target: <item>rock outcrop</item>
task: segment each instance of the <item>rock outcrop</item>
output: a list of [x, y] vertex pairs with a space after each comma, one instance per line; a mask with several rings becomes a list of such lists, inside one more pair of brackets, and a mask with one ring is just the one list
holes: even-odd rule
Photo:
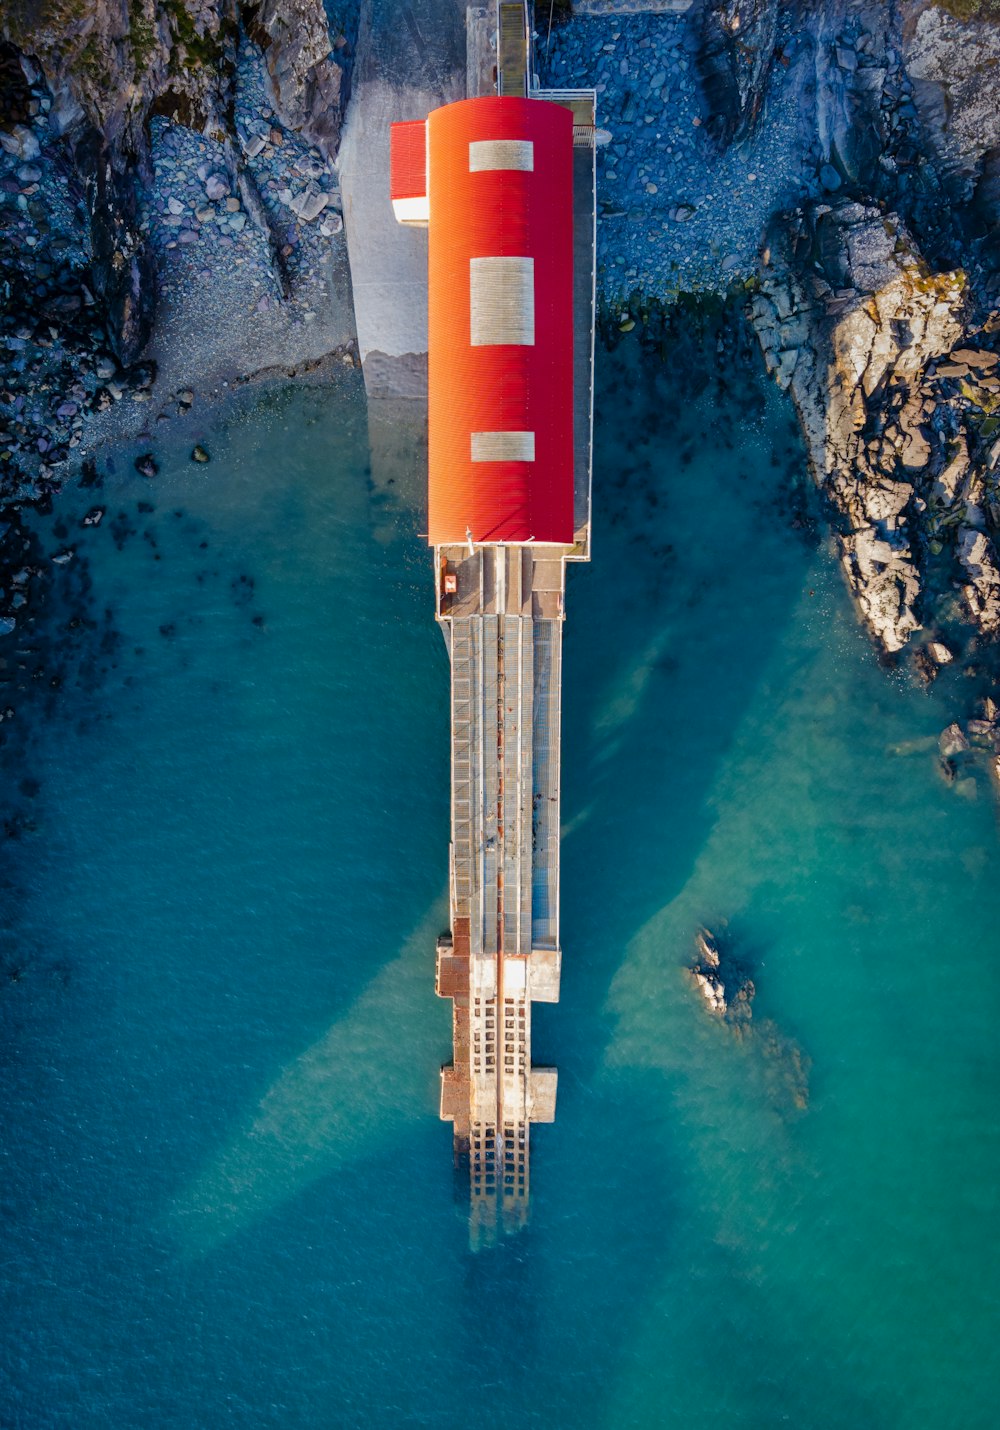
[[248, 11], [248, 30], [264, 51], [276, 111], [286, 126], [300, 132], [332, 162], [338, 151], [346, 95], [343, 69], [331, 55], [328, 23], [321, 0], [262, 0], [261, 4]]
[[954, 201], [969, 202], [983, 176], [985, 159], [1000, 150], [1000, 89], [994, 76], [1000, 63], [1000, 26], [981, 19], [963, 20], [940, 5], [911, 0], [903, 6], [902, 60], [911, 82], [924, 137], [932, 155], [937, 173], [944, 180]]
[[[835, 509], [842, 559], [849, 583], [871, 632], [889, 654], [900, 650], [922, 623], [916, 611], [922, 588], [921, 551], [912, 525], [934, 502], [961, 521], [983, 523], [981, 509], [970, 515], [966, 474], [959, 480], [955, 457], [969, 448], [960, 412], [942, 406], [942, 378], [954, 377], [944, 359], [964, 337], [967, 302], [964, 272], [931, 272], [899, 217], [845, 200], [837, 205], [811, 204], [773, 229], [752, 311], [768, 367], [791, 394], [798, 409], [815, 478]], [[976, 556], [984, 572], [988, 557], [977, 545]]]
[[710, 1013], [723, 1019], [735, 1029], [740, 1030], [751, 1021], [755, 987], [748, 970], [722, 950], [717, 939], [708, 929], [698, 929], [695, 940], [696, 958], [689, 970], [695, 986], [701, 994]]
[[697, 65], [710, 114], [708, 130], [720, 144], [725, 145], [743, 138], [751, 132], [761, 117], [779, 30], [780, 6], [777, 0], [723, 0], [706, 5], [700, 13]]
[[[0, 36], [18, 52], [29, 83], [44, 83], [49, 95], [48, 139], [65, 142], [86, 194], [96, 295], [105, 300], [111, 345], [122, 362], [133, 362], [149, 335], [155, 303], [152, 269], [137, 218], [138, 187], [151, 179], [147, 120], [160, 113], [224, 139], [232, 160], [234, 187], [246, 188], [230, 125], [237, 39], [244, 29], [264, 47], [276, 112], [287, 127], [301, 131], [331, 162], [336, 156], [346, 95], [343, 72], [331, 49], [331, 38], [322, 0], [265, 0], [258, 6], [239, 0], [98, 0], [90, 5], [71, 6], [48, 0], [33, 5], [20, 0], [0, 11]], [[38, 142], [22, 125], [6, 123], [0, 141], [7, 147]], [[246, 209], [254, 219], [261, 208], [248, 193]]]

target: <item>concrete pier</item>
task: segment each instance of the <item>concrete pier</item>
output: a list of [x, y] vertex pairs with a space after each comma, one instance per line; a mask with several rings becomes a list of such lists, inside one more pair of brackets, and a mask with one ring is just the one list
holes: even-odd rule
[[530, 1203], [530, 1125], [555, 1120], [557, 1071], [531, 1063], [531, 1004], [559, 1001], [562, 959], [559, 922], [562, 641], [567, 566], [590, 558], [595, 276], [594, 95], [587, 91], [543, 96], [574, 110], [574, 542], [571, 546], [474, 544], [435, 547], [436, 612], [451, 657], [451, 839], [449, 863], [451, 930], [437, 945], [436, 991], [453, 1000], [453, 1062], [442, 1069], [440, 1115], [453, 1123], [456, 1159], [468, 1159], [471, 1197], [470, 1233], [473, 1246], [481, 1247], [524, 1224]]
[[466, 6], [461, 0], [363, 0], [353, 90], [338, 160], [360, 356], [369, 396], [425, 398], [427, 383], [427, 232], [398, 225], [393, 217], [388, 190], [390, 124], [423, 115], [440, 105], [466, 96]]
[[[453, 1124], [455, 1156], [469, 1167], [472, 1244], [479, 1247], [522, 1225], [528, 1215], [530, 1127], [556, 1117], [557, 1070], [531, 1063], [531, 1005], [559, 1000], [562, 959], [559, 898], [562, 632], [567, 565], [590, 557], [595, 291], [595, 93], [583, 90], [539, 91], [534, 78], [527, 11], [521, 0], [461, 8], [460, 32], [454, 0], [425, 0], [422, 20], [408, 10], [422, 38], [435, 33], [448, 60], [433, 95], [412, 83], [402, 53], [427, 77], [426, 53], [399, 49], [399, 35], [377, 35], [390, 13], [383, 0], [368, 0], [363, 40], [367, 50], [343, 150], [345, 210], [361, 351], [370, 399], [419, 395], [426, 385], [428, 278], [426, 226], [439, 224], [432, 253], [437, 270], [431, 337], [434, 345], [431, 475], [430, 539], [433, 551], [436, 609], [451, 661], [451, 836], [449, 852], [450, 929], [437, 946], [436, 992], [453, 1001], [453, 1059], [441, 1072], [440, 1116]], [[504, 189], [488, 188], [486, 174], [537, 175], [517, 189], [524, 216], [534, 203], [533, 237], [514, 227], [514, 258], [489, 247], [510, 215]], [[498, 105], [452, 107], [463, 116], [458, 166], [435, 116], [422, 128], [427, 112], [457, 97], [456, 89]], [[573, 323], [535, 325], [536, 284], [558, 294], [564, 320], [571, 297]], [[491, 280], [507, 305], [474, 286], [480, 265], [523, 265]], [[514, 133], [476, 135], [472, 113], [506, 115]], [[520, 384], [525, 407], [502, 418], [500, 397], [508, 384]], [[470, 245], [455, 264], [440, 235], [457, 233]], [[477, 444], [517, 443], [518, 456], [481, 455]], [[553, 246], [572, 220], [573, 288], [567, 283], [570, 248]], [[558, 344], [530, 367], [522, 350], [554, 342]], [[468, 308], [449, 300], [457, 283], [469, 284]], [[477, 174], [468, 204], [448, 203]], [[392, 148], [392, 213], [389, 194], [390, 124], [398, 121]], [[468, 428], [471, 393], [478, 394], [477, 425]], [[572, 131], [572, 195], [564, 165]], [[536, 468], [537, 434], [550, 445]], [[561, 143], [561, 170], [550, 165]], [[513, 313], [524, 326], [503, 327]]]
[[450, 874], [451, 936], [438, 943], [436, 991], [454, 1000], [454, 1062], [442, 1070], [441, 1116], [454, 1123], [456, 1154], [469, 1157], [474, 1241], [490, 1238], [500, 1226], [513, 1231], [526, 1216], [529, 1189], [528, 1144], [530, 1123], [555, 1118], [556, 1070], [531, 1066], [531, 1002], [558, 1001], [560, 970], [558, 877], [559, 855], [559, 707], [564, 563], [560, 554], [536, 554], [524, 546], [440, 549], [443, 573], [456, 575], [456, 595], [442, 597], [438, 613], [451, 654], [451, 759], [452, 765]]

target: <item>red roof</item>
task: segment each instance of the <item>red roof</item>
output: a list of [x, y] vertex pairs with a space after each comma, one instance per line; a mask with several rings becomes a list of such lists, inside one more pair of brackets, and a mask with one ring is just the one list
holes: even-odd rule
[[572, 113], [549, 101], [488, 97], [454, 103], [432, 112], [428, 120], [429, 186], [429, 539], [432, 545], [479, 541], [573, 542], [573, 282]]
[[426, 121], [394, 122], [390, 128], [390, 193], [393, 200], [426, 196]]

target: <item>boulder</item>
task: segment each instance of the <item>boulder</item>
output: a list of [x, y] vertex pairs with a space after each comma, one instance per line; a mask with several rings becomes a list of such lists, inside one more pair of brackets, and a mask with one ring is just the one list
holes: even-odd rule
[[963, 592], [972, 620], [984, 633], [991, 634], [1000, 630], [1000, 572], [992, 543], [983, 531], [974, 528], [964, 527], [959, 530], [957, 545], [958, 558], [968, 578], [968, 584], [963, 587]]
[[208, 174], [204, 182], [206, 195], [210, 201], [215, 202], [228, 198], [230, 192], [230, 187], [228, 179], [217, 173], [213, 172]]
[[967, 752], [970, 748], [968, 740], [960, 725], [956, 721], [944, 729], [939, 736], [939, 749], [943, 759], [950, 759], [956, 755]]
[[311, 188], [292, 196], [289, 206], [296, 215], [304, 222], [310, 222], [317, 218], [328, 205], [328, 195], [318, 190]]
[[36, 160], [40, 155], [41, 148], [37, 138], [31, 129], [24, 125], [16, 124], [8, 129], [0, 129], [0, 145], [6, 153], [24, 161]]
[[971, 367], [981, 371], [995, 368], [1000, 360], [1000, 355], [988, 350], [962, 348], [954, 351], [951, 356], [954, 362], [964, 364], [967, 368]]

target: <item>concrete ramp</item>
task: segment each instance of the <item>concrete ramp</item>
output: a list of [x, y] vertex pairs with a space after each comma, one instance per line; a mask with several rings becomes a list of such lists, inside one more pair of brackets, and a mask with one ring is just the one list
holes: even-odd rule
[[423, 119], [433, 108], [466, 96], [466, 6], [458, 0], [363, 0], [353, 89], [338, 159], [359, 346], [367, 390], [371, 396], [425, 397], [427, 378], [427, 232], [396, 224], [389, 197], [390, 125], [397, 120]]

